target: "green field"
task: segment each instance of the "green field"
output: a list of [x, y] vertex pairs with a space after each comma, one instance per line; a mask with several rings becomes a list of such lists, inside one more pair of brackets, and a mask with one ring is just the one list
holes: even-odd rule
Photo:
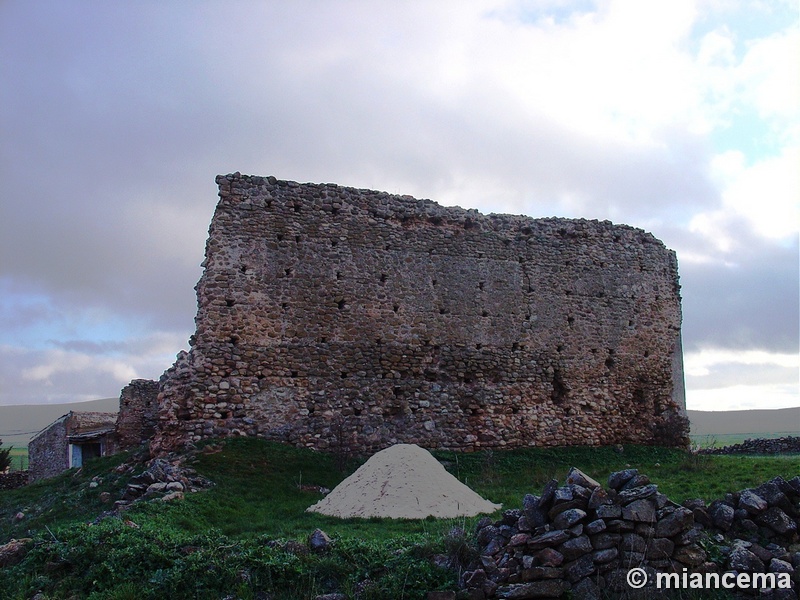
[[10, 454], [11, 462], [11, 471], [24, 470], [28, 468], [28, 454], [27, 447], [18, 448], [13, 446]]
[[[371, 592], [363, 592], [358, 598], [424, 598], [428, 590], [456, 589], [456, 573], [432, 565], [431, 558], [439, 554], [466, 561], [474, 550], [470, 535], [478, 519], [404, 521], [384, 519], [338, 519], [305, 512], [321, 495], [299, 489], [299, 483], [333, 487], [361, 464], [353, 460], [340, 472], [335, 457], [249, 438], [227, 440], [221, 453], [196, 455], [192, 466], [217, 484], [208, 491], [188, 495], [184, 500], [167, 504], [159, 502], [142, 503], [118, 517], [97, 518], [110, 507], [101, 501], [103, 491], [118, 499], [130, 474], [117, 473], [112, 468], [125, 460], [125, 454], [89, 461], [79, 473], [73, 470], [50, 480], [0, 494], [0, 542], [31, 535], [36, 543], [20, 565], [0, 570], [0, 590], [7, 590], [7, 599], [30, 598], [40, 589], [50, 598], [222, 598], [229, 594], [237, 598], [303, 599], [338, 590], [351, 596], [368, 579]], [[551, 477], [563, 481], [570, 467], [577, 466], [602, 483], [615, 470], [635, 465], [675, 501], [698, 497], [710, 500], [781, 475], [789, 478], [800, 471], [800, 456], [765, 457], [693, 455], [677, 449], [628, 446], [623, 449], [578, 447], [485, 452], [470, 454], [434, 453], [450, 472], [488, 499], [518, 509], [525, 493], [538, 493]], [[322, 555], [302, 551], [304, 541], [318, 527], [335, 539], [334, 550]], [[468, 532], [466, 536], [452, 531], [455, 526]], [[26, 515], [21, 521], [13, 520], [18, 511]]]
[[11, 470], [14, 471], [28, 469], [28, 454], [27, 447], [16, 447], [16, 446], [3, 444], [0, 448], [6, 449], [10, 446], [12, 448], [9, 456], [11, 460]]

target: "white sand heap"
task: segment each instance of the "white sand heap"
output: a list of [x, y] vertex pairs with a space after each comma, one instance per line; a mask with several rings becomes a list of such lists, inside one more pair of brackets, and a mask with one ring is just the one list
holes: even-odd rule
[[343, 481], [323, 499], [306, 510], [340, 518], [359, 517], [365, 518], [374, 517], [414, 519], [423, 519], [429, 516], [440, 518], [452, 518], [493, 512], [501, 507], [482, 498], [452, 475], [426, 450], [414, 444], [397, 444], [375, 454], [355, 472]]

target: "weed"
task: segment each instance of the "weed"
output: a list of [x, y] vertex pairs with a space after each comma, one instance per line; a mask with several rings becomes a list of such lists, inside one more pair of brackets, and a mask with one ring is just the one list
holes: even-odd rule
[[334, 419], [330, 427], [331, 436], [330, 443], [330, 449], [333, 455], [336, 469], [340, 474], [345, 471], [348, 464], [353, 457], [353, 453], [350, 449], [352, 440], [348, 440], [348, 431], [354, 432], [354, 429], [345, 417], [337, 415]]
[[687, 472], [702, 472], [708, 470], [709, 461], [708, 458], [709, 455], [702, 454], [695, 452], [690, 452], [685, 454], [685, 455], [679, 466], [680, 469]]
[[88, 596], [88, 600], [140, 600], [143, 596], [143, 591], [140, 585], [130, 582], [124, 582], [113, 588], [102, 593], [94, 592]]

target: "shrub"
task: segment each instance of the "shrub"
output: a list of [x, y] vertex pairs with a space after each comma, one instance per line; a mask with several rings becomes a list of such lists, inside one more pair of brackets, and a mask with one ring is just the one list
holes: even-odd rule
[[13, 446], [6, 449], [2, 448], [2, 440], [0, 440], [0, 473], [2, 473], [9, 469], [11, 465], [11, 459], [10, 455], [13, 448]]

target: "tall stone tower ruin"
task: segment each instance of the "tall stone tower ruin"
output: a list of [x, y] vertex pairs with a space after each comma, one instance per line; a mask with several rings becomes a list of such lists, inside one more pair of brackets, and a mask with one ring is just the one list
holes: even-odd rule
[[476, 211], [442, 207], [431, 201], [329, 184], [305, 184], [237, 174], [217, 177], [220, 199], [209, 230], [203, 274], [197, 286], [198, 310], [191, 347], [161, 379], [159, 422], [153, 446], [159, 452], [208, 437], [236, 435], [260, 436], [302, 446], [374, 451], [399, 441], [428, 447], [467, 450], [547, 445], [640, 443], [682, 446], [687, 443], [680, 336], [681, 312], [676, 256], [649, 233], [627, 226], [595, 221], [481, 214]]

